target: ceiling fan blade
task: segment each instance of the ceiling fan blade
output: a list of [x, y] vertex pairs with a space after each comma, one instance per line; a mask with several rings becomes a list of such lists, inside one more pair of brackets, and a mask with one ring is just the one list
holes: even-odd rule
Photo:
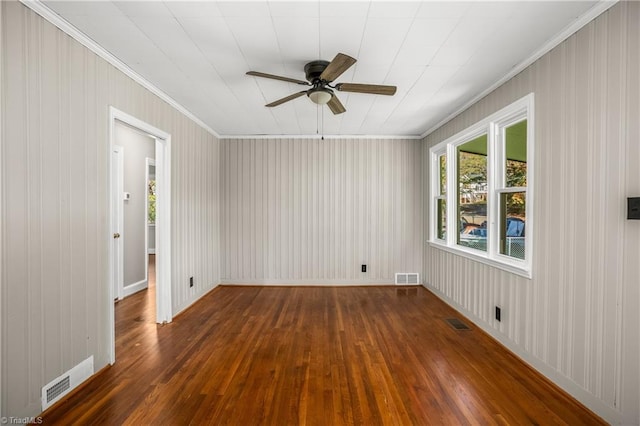
[[336, 95], [334, 94], [330, 100], [327, 104], [333, 114], [337, 115], [343, 113], [347, 110], [345, 108]]
[[356, 59], [342, 53], [338, 53], [325, 69], [320, 76], [320, 79], [329, 82], [331, 82], [337, 78], [355, 63]]
[[267, 78], [294, 83], [302, 85], [310, 85], [308, 82], [291, 78], [265, 73], [254, 71], [249, 71], [245, 74], [252, 76]]
[[371, 94], [388, 95], [390, 96], [395, 94], [397, 89], [396, 86], [380, 85], [367, 84], [347, 83], [340, 83], [335, 86], [335, 89], [339, 91]]
[[270, 103], [265, 106], [268, 107], [274, 107], [282, 104], [289, 101], [297, 98], [306, 94], [308, 92], [306, 91], [301, 91], [288, 96]]

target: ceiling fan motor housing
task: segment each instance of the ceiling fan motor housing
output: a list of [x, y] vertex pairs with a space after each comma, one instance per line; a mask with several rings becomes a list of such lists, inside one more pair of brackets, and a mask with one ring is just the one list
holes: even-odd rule
[[306, 64], [304, 68], [306, 80], [315, 85], [317, 85], [320, 81], [320, 76], [329, 64], [329, 62], [324, 60], [316, 60], [310, 62]]

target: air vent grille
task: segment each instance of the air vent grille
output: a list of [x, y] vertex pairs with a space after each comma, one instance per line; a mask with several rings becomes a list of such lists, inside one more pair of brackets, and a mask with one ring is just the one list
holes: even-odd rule
[[470, 330], [470, 328], [463, 322], [460, 319], [456, 318], [445, 319], [445, 321], [456, 330]]
[[395, 276], [395, 284], [398, 285], [416, 285], [420, 284], [419, 273], [396, 273]]
[[46, 390], [46, 402], [49, 403], [55, 399], [60, 395], [66, 391], [70, 389], [70, 380], [69, 376], [65, 376], [63, 379], [47, 389]]

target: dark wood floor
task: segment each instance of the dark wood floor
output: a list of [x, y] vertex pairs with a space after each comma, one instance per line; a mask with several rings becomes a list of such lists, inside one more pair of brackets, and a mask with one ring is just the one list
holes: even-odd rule
[[306, 424], [315, 425], [530, 424], [600, 424], [604, 422], [539, 376], [481, 331], [456, 331], [443, 320], [460, 316], [423, 288], [369, 287], [230, 287], [220, 286], [169, 324], [161, 327], [153, 323], [153, 289], [135, 295], [117, 304], [117, 362], [72, 396], [43, 415], [45, 424], [199, 425], [204, 424], [252, 425], [257, 424], [285, 425]]

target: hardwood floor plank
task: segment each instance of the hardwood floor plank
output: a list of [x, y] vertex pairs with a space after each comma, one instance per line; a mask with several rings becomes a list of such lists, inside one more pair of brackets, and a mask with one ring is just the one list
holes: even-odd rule
[[156, 424], [179, 425], [198, 424], [243, 425], [378, 425], [467, 424], [471, 425], [532, 424], [605, 424], [602, 420], [543, 378], [470, 322], [471, 331], [457, 331], [444, 320], [461, 316], [424, 288], [370, 287], [226, 287], [221, 285], [165, 326], [153, 324], [154, 286], [116, 304], [117, 333], [116, 362], [77, 393], [44, 414], [44, 424]]

